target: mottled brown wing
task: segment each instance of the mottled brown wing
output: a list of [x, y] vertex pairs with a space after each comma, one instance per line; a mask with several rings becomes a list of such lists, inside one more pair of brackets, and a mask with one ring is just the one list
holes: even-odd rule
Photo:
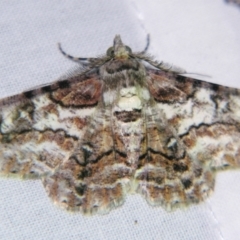
[[60, 81], [48, 86], [1, 100], [0, 104], [1, 108], [0, 164], [1, 173], [7, 175], [19, 175], [26, 178], [41, 178], [47, 193], [54, 203], [65, 209], [73, 211], [80, 211], [85, 214], [106, 213], [123, 203], [130, 186], [132, 170], [128, 163], [122, 136], [116, 134], [112, 121], [112, 105], [104, 106], [102, 89], [104, 88], [102, 81], [98, 79], [96, 75], [90, 76], [83, 75], [66, 81]]
[[79, 144], [68, 160], [63, 162], [57, 170], [51, 175], [46, 176], [42, 181], [47, 191], [49, 196], [56, 204], [65, 209], [73, 211], [79, 211], [85, 214], [106, 213], [123, 203], [128, 190], [132, 173], [132, 169], [126, 165], [127, 159], [126, 154], [120, 152], [121, 144], [116, 142], [116, 135], [113, 134], [113, 128], [111, 122], [112, 109], [99, 107], [93, 115], [87, 130], [84, 134], [83, 139]]
[[51, 173], [70, 157], [80, 140], [86, 129], [86, 124], [90, 115], [93, 113], [102, 93], [102, 84], [95, 74], [89, 75], [82, 74], [82, 75], [69, 78], [68, 80], [62, 80], [47, 86], [25, 92], [21, 94], [10, 97], [0, 100], [0, 173], [4, 175], [14, 174], [24, 177], [40, 177]]
[[160, 71], [149, 70], [149, 74], [147, 82], [150, 93], [154, 99], [151, 104], [150, 108], [152, 113], [147, 113], [147, 128], [148, 150], [144, 156], [139, 160], [139, 168], [135, 176], [138, 183], [137, 191], [143, 195], [151, 205], [162, 205], [169, 209], [179, 206], [201, 201], [208, 196], [214, 186], [215, 171], [223, 169], [240, 167], [240, 91], [236, 89], [221, 86], [173, 74]]

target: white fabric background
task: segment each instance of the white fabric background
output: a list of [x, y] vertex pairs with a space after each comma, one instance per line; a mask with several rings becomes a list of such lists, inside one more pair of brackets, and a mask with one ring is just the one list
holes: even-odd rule
[[[150, 52], [160, 60], [171, 62], [186, 69], [190, 72], [208, 74], [212, 76], [208, 81], [219, 83], [240, 88], [240, 24], [240, 9], [227, 5], [221, 0], [147, 0], [134, 0], [111, 1], [101, 0], [37, 0], [33, 1], [27, 0], [1, 0], [0, 15], [0, 98], [12, 95], [41, 84], [53, 81], [63, 74], [74, 65], [59, 54], [56, 43], [60, 41], [67, 52], [76, 56], [95, 56], [104, 52], [111, 44], [115, 34], [121, 34], [123, 41], [137, 51], [144, 49], [147, 32], [151, 34], [151, 43]], [[205, 239], [239, 239], [240, 233], [240, 171], [229, 171], [217, 175], [214, 194], [204, 203], [182, 210], [167, 212], [160, 207], [156, 208], [150, 207], [140, 195], [130, 195], [123, 206], [103, 216], [85, 217], [78, 213], [71, 214], [55, 207], [47, 197], [40, 180], [28, 181], [0, 178], [0, 239]]]

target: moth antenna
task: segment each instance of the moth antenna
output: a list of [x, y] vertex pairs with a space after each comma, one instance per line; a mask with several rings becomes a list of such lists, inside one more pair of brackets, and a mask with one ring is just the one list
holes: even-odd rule
[[87, 58], [75, 57], [68, 54], [63, 50], [60, 43], [58, 43], [58, 48], [61, 53], [67, 58], [75, 62], [82, 63], [82, 61], [86, 61], [85, 62], [90, 60], [91, 59], [93, 58]]
[[141, 53], [141, 54], [145, 54], [147, 52], [150, 45], [150, 34], [147, 34], [146, 43], [146, 45], [144, 49]]

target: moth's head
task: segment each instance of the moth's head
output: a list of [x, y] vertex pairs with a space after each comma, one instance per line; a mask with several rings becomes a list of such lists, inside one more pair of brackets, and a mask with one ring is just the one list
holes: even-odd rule
[[129, 54], [133, 53], [132, 52], [131, 48], [127, 47], [129, 46], [124, 45], [121, 39], [120, 35], [116, 35], [114, 39], [113, 46], [108, 49], [106, 55], [116, 59], [127, 59], [129, 58]]

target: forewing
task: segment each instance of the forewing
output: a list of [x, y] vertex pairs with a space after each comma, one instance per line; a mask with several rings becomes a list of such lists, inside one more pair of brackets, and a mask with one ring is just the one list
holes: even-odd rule
[[13, 174], [25, 177], [37, 177], [48, 174], [54, 171], [60, 164], [68, 159], [74, 150], [85, 131], [88, 119], [94, 110], [101, 96], [102, 83], [98, 79], [96, 74], [88, 75], [84, 74], [72, 77], [66, 80], [61, 80], [48, 86], [44, 86], [38, 89], [28, 91], [21, 94], [0, 100], [0, 173], [8, 175]]
[[237, 89], [225, 87], [173, 74], [160, 71], [149, 70], [149, 75], [147, 79], [148, 88], [153, 99], [150, 105], [151, 112], [148, 111], [146, 115], [147, 128], [148, 150], [144, 156], [139, 160], [139, 168], [136, 175], [138, 182], [138, 191], [145, 196], [149, 203], [156, 205], [160, 204], [168, 208], [200, 201], [209, 195], [214, 186], [214, 181], [215, 171], [220, 169], [240, 167], [240, 132], [239, 128], [240, 104], [240, 93]]
[[[239, 167], [240, 163], [239, 146], [240, 148], [240, 90], [185, 77], [161, 72], [152, 72], [150, 75], [149, 85], [151, 93], [157, 103], [157, 107], [167, 120], [168, 125], [173, 127], [184, 144], [188, 154], [195, 160], [201, 151], [202, 158], [209, 160], [209, 166], [213, 169], [217, 169], [225, 167]], [[161, 100], [162, 94], [162, 78], [165, 82], [164, 91], [169, 93], [167, 97]], [[154, 85], [158, 89], [153, 92], [152, 87]], [[175, 92], [171, 90], [176, 88]]]

